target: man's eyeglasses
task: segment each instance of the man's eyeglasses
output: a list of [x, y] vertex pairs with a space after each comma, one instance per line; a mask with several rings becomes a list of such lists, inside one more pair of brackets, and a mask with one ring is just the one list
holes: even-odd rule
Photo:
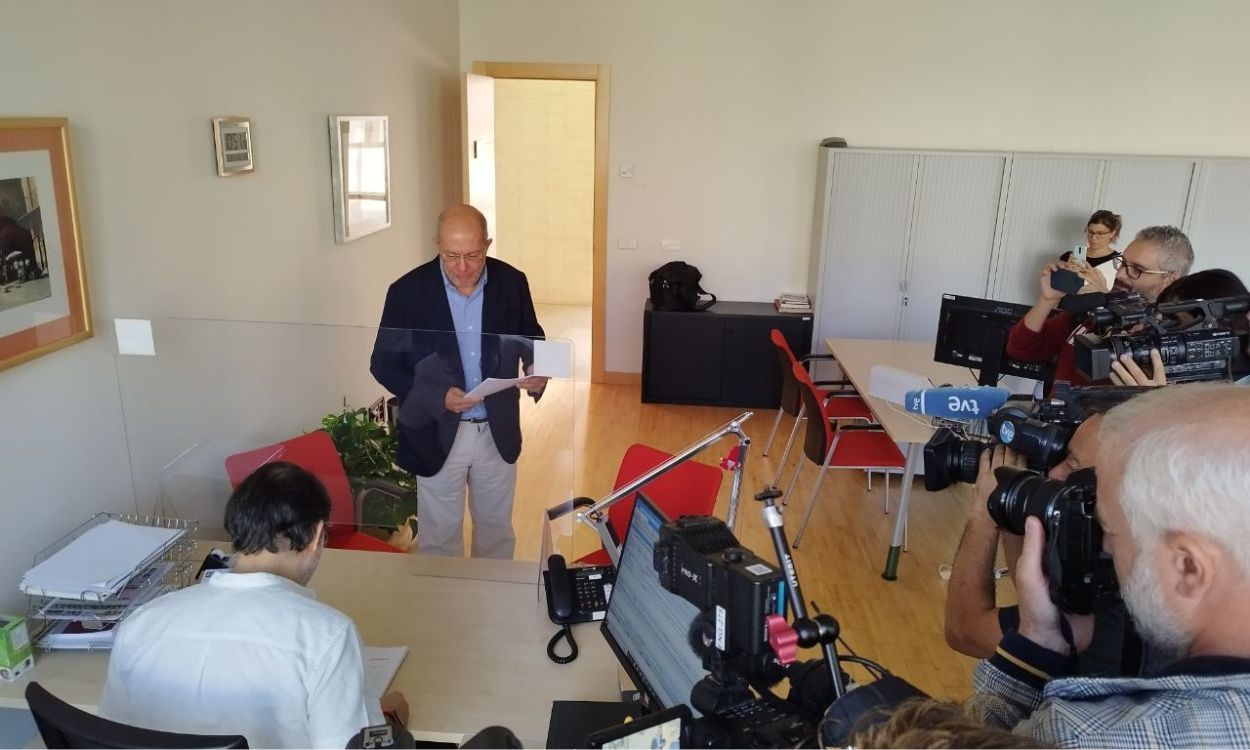
[[1096, 231], [1087, 229], [1085, 233], [1091, 237], [1100, 237], [1098, 238], [1109, 236], [1114, 233], [1111, 231]]
[[474, 264], [482, 261], [485, 256], [485, 251], [475, 251], [468, 253], [461, 254], [453, 253], [440, 253], [441, 259], [447, 263], [455, 263], [463, 261], [467, 263]]
[[1171, 272], [1156, 270], [1147, 269], [1137, 264], [1124, 260], [1122, 256], [1117, 256], [1112, 261], [1114, 267], [1118, 270], [1123, 268], [1127, 277], [1131, 279], [1139, 279], [1143, 274], [1156, 275], [1166, 275]]

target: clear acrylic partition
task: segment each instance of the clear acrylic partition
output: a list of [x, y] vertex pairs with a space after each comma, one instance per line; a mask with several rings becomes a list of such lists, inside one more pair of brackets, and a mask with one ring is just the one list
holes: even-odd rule
[[[430, 401], [461, 377], [455, 370], [459, 349], [455, 334], [440, 331], [386, 330], [358, 327], [187, 319], [153, 319], [150, 340], [122, 341], [116, 364], [138, 513], [197, 520], [199, 539], [224, 541], [223, 512], [233, 486], [261, 463], [313, 453], [322, 464], [318, 472], [337, 501], [331, 546], [377, 547], [380, 542], [419, 556], [413, 535], [420, 528], [420, 504], [410, 472], [392, 463], [396, 430], [416, 429], [435, 441], [442, 411]], [[482, 335], [480, 353], [488, 373], [500, 378], [523, 376], [523, 362], [553, 374], [537, 402], [513, 386], [492, 397], [492, 408], [519, 397], [520, 448], [513, 515], [516, 560], [543, 561], [551, 548], [567, 549], [573, 537], [573, 515], [548, 523], [545, 509], [577, 495], [578, 398], [584, 396], [574, 376], [572, 342], [556, 339], [536, 343], [520, 337]], [[376, 347], [386, 353], [383, 378], [395, 390], [409, 389], [397, 401], [370, 371]], [[328, 427], [334, 450], [325, 462], [326, 443], [304, 438], [298, 450], [286, 442]], [[464, 551], [471, 555], [471, 519], [466, 507]]]

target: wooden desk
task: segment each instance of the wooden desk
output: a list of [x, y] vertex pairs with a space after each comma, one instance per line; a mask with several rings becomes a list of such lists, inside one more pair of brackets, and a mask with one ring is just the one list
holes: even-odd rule
[[[546, 657], [546, 643], [557, 628], [548, 619], [534, 562], [442, 558], [327, 549], [311, 584], [319, 599], [353, 617], [366, 646], [409, 646], [409, 652], [389, 689], [403, 691], [411, 707], [410, 727], [419, 739], [456, 741], [494, 723], [508, 727], [528, 746], [541, 747], [545, 744], [552, 700], [620, 700], [617, 660], [595, 626], [575, 628], [581, 655], [571, 664], [557, 665]], [[39, 652], [29, 679], [37, 680], [57, 696], [94, 713], [106, 677], [108, 653]], [[23, 693], [27, 679], [16, 683], [0, 683], [0, 706], [26, 708]]]
[[868, 404], [877, 420], [894, 441], [906, 445], [906, 462], [899, 505], [891, 543], [882, 575], [885, 580], [896, 581], [898, 564], [906, 533], [907, 516], [914, 475], [922, 459], [923, 446], [933, 434], [933, 428], [927, 424], [927, 418], [905, 413], [902, 407], [870, 395], [868, 387], [871, 369], [876, 365], [885, 365], [913, 373], [936, 384], [976, 385], [976, 377], [966, 369], [933, 361], [934, 346], [932, 342], [886, 340], [826, 339], [826, 344], [846, 376]]

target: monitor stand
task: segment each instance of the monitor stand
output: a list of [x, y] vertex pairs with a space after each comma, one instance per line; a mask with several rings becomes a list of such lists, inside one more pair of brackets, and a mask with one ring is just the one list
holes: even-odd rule
[[985, 332], [982, 350], [982, 362], [978, 382], [979, 386], [997, 386], [1000, 377], [1002, 362], [1008, 334], [1006, 329], [996, 326], [988, 326]]

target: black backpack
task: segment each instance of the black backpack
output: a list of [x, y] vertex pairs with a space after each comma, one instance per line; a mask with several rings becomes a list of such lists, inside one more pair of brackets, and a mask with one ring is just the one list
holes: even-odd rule
[[[696, 267], [681, 261], [672, 261], [651, 272], [649, 279], [650, 297], [653, 309], [659, 311], [702, 311], [712, 306], [717, 300], [715, 295], [700, 287], [701, 273]], [[699, 294], [708, 295], [712, 299], [705, 301], [699, 301]]]

